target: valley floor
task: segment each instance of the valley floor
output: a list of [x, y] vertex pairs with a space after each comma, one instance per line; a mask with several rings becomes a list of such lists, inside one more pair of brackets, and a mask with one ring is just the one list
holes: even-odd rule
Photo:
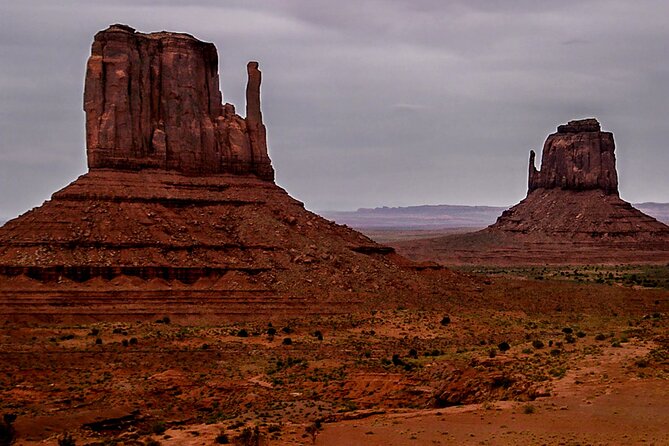
[[388, 305], [344, 315], [285, 319], [251, 318], [245, 321], [196, 324], [173, 315], [152, 321], [84, 323], [80, 324], [4, 323], [0, 329], [0, 413], [18, 416], [13, 424], [19, 445], [55, 445], [69, 432], [78, 445], [143, 445], [224, 444], [224, 440], [246, 444], [290, 445], [512, 444], [665, 444], [669, 442], [669, 290], [659, 287], [532, 278], [516, 273], [471, 277], [476, 286], [460, 294], [416, 298], [407, 306]]

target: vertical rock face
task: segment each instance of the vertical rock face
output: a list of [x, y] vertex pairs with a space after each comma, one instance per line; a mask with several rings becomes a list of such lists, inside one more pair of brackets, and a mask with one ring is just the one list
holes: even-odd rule
[[613, 133], [601, 131], [599, 122], [595, 119], [585, 119], [568, 122], [568, 124], [559, 126], [556, 133], [550, 135], [544, 145], [542, 155], [541, 170], [537, 171], [535, 167], [535, 151], [530, 151], [528, 186], [529, 192], [539, 188], [548, 189], [558, 188], [577, 191], [584, 190], [601, 189], [607, 194], [618, 194], [618, 180], [615, 162]]
[[260, 72], [256, 61], [248, 64], [247, 119], [240, 117], [231, 104], [223, 105], [219, 84], [217, 51], [213, 44], [200, 41], [190, 35], [166, 32], [143, 34], [123, 25], [113, 25], [95, 36], [87, 67], [84, 103], [86, 118], [87, 152], [89, 169], [108, 168], [127, 170], [150, 168], [170, 170], [192, 175], [220, 173], [254, 174], [265, 180], [274, 181], [274, 172], [267, 152], [266, 133], [260, 110]]
[[[246, 91], [246, 122], [251, 150], [259, 175], [270, 174], [271, 168], [271, 162], [267, 154], [268, 153], [266, 139], [266, 128], [263, 122], [261, 110], [260, 99], [261, 71], [258, 68], [258, 63], [253, 61], [248, 63], [247, 68], [248, 81]], [[270, 169], [266, 171], [263, 169]]]

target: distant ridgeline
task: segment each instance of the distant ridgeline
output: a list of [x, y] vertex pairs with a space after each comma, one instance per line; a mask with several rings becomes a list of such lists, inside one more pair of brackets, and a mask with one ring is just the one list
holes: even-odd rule
[[[452, 205], [424, 205], [422, 206], [392, 207], [362, 208], [355, 211], [323, 211], [319, 214], [338, 223], [361, 229], [419, 229], [482, 228], [494, 223], [499, 215], [507, 207]], [[669, 203], [649, 203], [634, 204], [634, 207], [651, 216], [665, 223], [669, 223]]]
[[651, 216], [669, 225], [669, 203], [643, 202], [645, 203], [641, 203], [633, 204], [634, 207]]
[[469, 228], [482, 228], [495, 222], [497, 217], [506, 207], [452, 205], [423, 205], [421, 206], [395, 207], [361, 208], [355, 211], [324, 211], [320, 214], [341, 224], [345, 224], [355, 228], [378, 229], [424, 229]]

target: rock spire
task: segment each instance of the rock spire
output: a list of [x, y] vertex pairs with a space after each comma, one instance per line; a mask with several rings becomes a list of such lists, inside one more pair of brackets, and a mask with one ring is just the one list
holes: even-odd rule
[[548, 136], [543, 148], [540, 172], [535, 167], [535, 151], [530, 151], [528, 187], [528, 192], [538, 189], [549, 189], [558, 188], [577, 191], [597, 189], [601, 189], [607, 194], [618, 194], [618, 180], [615, 162], [615, 146], [612, 132], [602, 132], [598, 121], [594, 118], [571, 121], [567, 124], [558, 126], [557, 132]]
[[219, 89], [218, 56], [214, 44], [200, 41], [189, 34], [166, 32], [144, 34], [124, 25], [114, 25], [96, 34], [87, 66], [84, 99], [84, 109], [86, 113], [87, 155], [90, 169], [108, 168], [134, 171], [149, 168], [175, 171], [190, 175], [202, 175], [222, 173], [253, 174], [264, 180], [273, 181], [274, 173], [267, 151], [266, 134], [260, 110], [260, 73], [257, 62], [248, 63], [247, 119], [240, 117], [232, 104], [222, 104], [222, 95]]

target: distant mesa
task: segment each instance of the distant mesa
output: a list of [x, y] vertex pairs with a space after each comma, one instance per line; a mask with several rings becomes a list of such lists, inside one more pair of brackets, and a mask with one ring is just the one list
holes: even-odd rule
[[557, 132], [548, 136], [543, 148], [540, 171], [535, 168], [535, 153], [531, 150], [530, 155], [527, 197], [518, 204], [503, 212], [494, 224], [478, 232], [395, 244], [401, 252], [415, 259], [435, 259], [447, 264], [577, 264], [600, 263], [664, 263], [669, 261], [669, 227], [636, 209], [619, 197], [613, 133], [601, 131], [600, 124], [595, 118], [571, 121], [558, 127]]
[[0, 316], [13, 318], [82, 319], [134, 319], [159, 314], [240, 317], [263, 314], [275, 316], [349, 311], [375, 299], [388, 300], [424, 289], [427, 294], [448, 288], [450, 273], [444, 271], [440, 282], [424, 282], [415, 277], [421, 267], [355, 231], [326, 220], [310, 212], [277, 185], [268, 153], [260, 99], [261, 74], [255, 61], [247, 65], [246, 118], [239, 116], [231, 104], [223, 104], [219, 89], [218, 58], [215, 47], [186, 34], [164, 32], [144, 34], [124, 25], [114, 25], [96, 34], [87, 67], [84, 98], [89, 172], [58, 192], [42, 205], [0, 227]]

